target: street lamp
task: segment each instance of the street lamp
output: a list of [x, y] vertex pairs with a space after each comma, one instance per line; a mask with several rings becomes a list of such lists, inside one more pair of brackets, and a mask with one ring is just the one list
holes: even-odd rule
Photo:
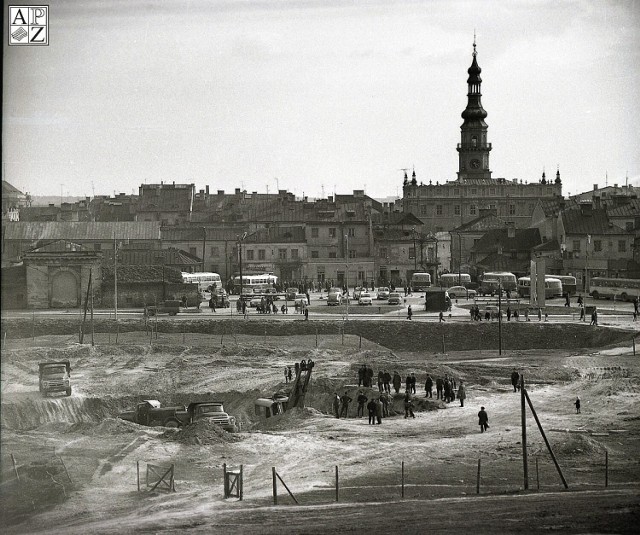
[[240, 287], [240, 300], [242, 300], [243, 291], [243, 287], [242, 264], [242, 242], [247, 238], [247, 234], [245, 231], [241, 236], [237, 236], [238, 240], [239, 262]]

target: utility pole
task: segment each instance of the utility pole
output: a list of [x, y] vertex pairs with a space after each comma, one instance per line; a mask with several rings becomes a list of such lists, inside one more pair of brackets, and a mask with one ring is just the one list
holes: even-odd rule
[[459, 231], [457, 234], [458, 235], [459, 245], [459, 252], [458, 273], [458, 285], [462, 285], [461, 280], [461, 268], [462, 252], [462, 248], [461, 235]]
[[202, 265], [202, 270], [203, 274], [206, 271], [205, 266], [206, 237], [206, 227], [202, 226], [203, 234], [203, 246]]
[[412, 230], [413, 245], [414, 253], [414, 273], [417, 272], [417, 257], [416, 246], [415, 231], [415, 227], [413, 227]]
[[502, 288], [501, 281], [499, 281], [498, 290], [498, 306], [499, 310], [498, 313], [499, 335], [499, 355], [503, 354], [502, 353], [502, 323], [501, 302], [501, 298]]
[[528, 482], [528, 462], [527, 443], [526, 420], [525, 390], [525, 383], [523, 373], [520, 377], [521, 411], [522, 439], [523, 463], [524, 490], [528, 490], [529, 487]]
[[114, 232], [114, 312], [116, 323], [118, 319], [118, 296], [117, 275], [117, 243]]
[[345, 275], [346, 279], [347, 298], [346, 315], [346, 319], [348, 322], [349, 316], [349, 260], [348, 239], [348, 235], [345, 235], [346, 245], [346, 271]]

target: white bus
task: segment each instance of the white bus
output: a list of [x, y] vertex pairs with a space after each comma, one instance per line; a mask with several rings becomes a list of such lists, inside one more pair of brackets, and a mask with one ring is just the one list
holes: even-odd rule
[[456, 273], [449, 273], [440, 275], [439, 279], [439, 283], [440, 287], [448, 288], [454, 286], [462, 286], [467, 287], [471, 282], [471, 278], [469, 274], [463, 273], [460, 274]]
[[477, 292], [482, 295], [486, 295], [488, 294], [493, 295], [497, 293], [499, 286], [504, 291], [516, 292], [517, 288], [517, 280], [515, 275], [510, 272], [486, 272], [481, 277], [481, 281]]
[[594, 277], [590, 279], [589, 290], [589, 295], [596, 299], [605, 298], [609, 299], [613, 298], [624, 301], [633, 301], [635, 297], [640, 298], [640, 279], [604, 278], [606, 277]]
[[[545, 274], [545, 298], [550, 299], [556, 297], [561, 297], [563, 294], [563, 286], [561, 280]], [[520, 297], [529, 297], [531, 292], [531, 283], [530, 276], [518, 278], [518, 293]]]
[[410, 287], [412, 292], [417, 291], [426, 291], [427, 288], [431, 286], [431, 277], [429, 273], [417, 272], [412, 275], [410, 283]]
[[218, 289], [222, 288], [221, 276], [217, 273], [209, 272], [197, 272], [195, 273], [181, 272], [183, 283], [191, 283], [198, 284], [199, 291], [208, 291], [210, 287], [216, 284], [216, 288]]
[[576, 277], [572, 276], [564, 275], [550, 275], [550, 277], [556, 278], [560, 280], [562, 284], [563, 292], [571, 296], [575, 295], [577, 290], [577, 284]]
[[[278, 277], [270, 273], [255, 275], [242, 275], [242, 290], [243, 294], [258, 293], [268, 289], [273, 289], [277, 283]], [[240, 294], [240, 276], [233, 277], [234, 289], [234, 293]]]

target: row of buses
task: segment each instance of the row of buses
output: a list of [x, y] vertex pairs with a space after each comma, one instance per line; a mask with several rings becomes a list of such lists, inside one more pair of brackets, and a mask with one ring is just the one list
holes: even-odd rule
[[[268, 273], [256, 275], [242, 275], [242, 285], [243, 293], [258, 293], [275, 287], [279, 278], [271, 273]], [[223, 288], [220, 274], [209, 272], [200, 272], [192, 273], [182, 272], [182, 279], [183, 283], [188, 283], [197, 284], [200, 292], [209, 291], [213, 288]], [[233, 277], [234, 292], [239, 294], [240, 288], [240, 276]]]

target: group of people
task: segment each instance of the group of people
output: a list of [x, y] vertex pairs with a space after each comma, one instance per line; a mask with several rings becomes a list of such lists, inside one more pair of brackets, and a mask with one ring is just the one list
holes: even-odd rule
[[[371, 425], [382, 424], [382, 419], [390, 416], [389, 407], [391, 403], [389, 392], [382, 391], [379, 396], [369, 399], [366, 395], [363, 390], [359, 390], [357, 398], [357, 407], [356, 418], [362, 418], [365, 414], [365, 408], [369, 418], [368, 423]], [[335, 418], [349, 418], [349, 406], [353, 400], [349, 395], [347, 391], [341, 396], [334, 392], [332, 407]], [[405, 418], [415, 418], [411, 393], [407, 390], [404, 399]]]
[[[456, 398], [460, 400], [461, 407], [464, 407], [464, 401], [466, 398], [466, 390], [461, 379], [459, 387], [454, 377], [447, 375], [444, 378], [440, 377], [436, 378], [435, 382], [436, 392], [436, 399], [440, 399], [447, 403], [453, 402]], [[427, 374], [425, 385], [425, 398], [433, 398], [433, 391], [434, 381], [430, 374]]]

